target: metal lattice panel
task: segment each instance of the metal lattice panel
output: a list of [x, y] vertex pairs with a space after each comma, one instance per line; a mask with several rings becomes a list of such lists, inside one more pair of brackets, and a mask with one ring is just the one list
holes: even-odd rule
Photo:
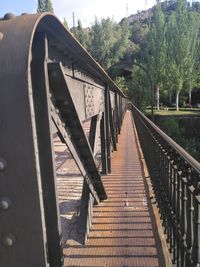
[[85, 96], [86, 113], [86, 118], [89, 118], [93, 116], [95, 112], [94, 111], [94, 90], [93, 86], [86, 84], [84, 84]]

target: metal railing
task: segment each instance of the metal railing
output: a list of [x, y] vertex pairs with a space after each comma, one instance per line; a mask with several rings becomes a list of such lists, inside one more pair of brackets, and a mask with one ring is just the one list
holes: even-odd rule
[[188, 267], [193, 266], [200, 266], [200, 163], [198, 162], [181, 147], [168, 136], [134, 106], [132, 105], [131, 107], [142, 148], [149, 171], [151, 178], [156, 199], [169, 248], [174, 266]]

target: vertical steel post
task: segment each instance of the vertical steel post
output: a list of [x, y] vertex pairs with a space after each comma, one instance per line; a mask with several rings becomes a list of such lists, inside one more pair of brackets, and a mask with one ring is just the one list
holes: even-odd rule
[[107, 155], [108, 169], [108, 173], [111, 173], [111, 143], [110, 126], [110, 111], [109, 104], [110, 106], [109, 97], [109, 87], [110, 86], [106, 85], [105, 92], [105, 119], [106, 135], [106, 139]]
[[104, 98], [104, 112], [101, 121], [101, 148], [102, 166], [102, 173], [105, 174], [110, 173], [111, 171], [111, 160], [110, 141], [110, 132], [109, 113], [109, 89], [107, 85], [106, 85], [105, 89]]
[[116, 143], [118, 143], [118, 124], [117, 109], [117, 95], [115, 91], [115, 100], [114, 115], [114, 121], [115, 135]]
[[200, 200], [199, 196], [195, 196], [194, 199], [194, 237], [193, 250], [192, 255], [193, 261], [193, 265], [196, 267], [200, 266]]
[[183, 178], [182, 179], [182, 205], [181, 222], [181, 238], [182, 242], [181, 257], [182, 266], [184, 267], [188, 267], [186, 265], [186, 257], [187, 245], [186, 241], [187, 227], [187, 189], [186, 191], [187, 185], [187, 181], [185, 177]]
[[[118, 150], [117, 149], [116, 140], [116, 131], [114, 123], [114, 119], [113, 112], [111, 104], [110, 93], [108, 93], [109, 101], [109, 115], [110, 131], [110, 137], [112, 137], [112, 143], [114, 151]], [[110, 141], [111, 143], [111, 140]]]
[[118, 99], [118, 95], [115, 91], [115, 114], [116, 120], [115, 118], [116, 132], [117, 139], [116, 139], [118, 142], [118, 134], [120, 134], [120, 130], [119, 119], [119, 105], [118, 101], [119, 103]]
[[91, 149], [94, 153], [95, 138], [96, 136], [97, 120], [97, 116], [93, 116], [91, 119], [91, 123], [89, 135], [89, 141], [91, 148]]
[[108, 173], [108, 169], [107, 154], [106, 139], [105, 122], [105, 113], [103, 113], [102, 116], [100, 124], [100, 128], [101, 144], [101, 154], [102, 170], [102, 174], [106, 174]]

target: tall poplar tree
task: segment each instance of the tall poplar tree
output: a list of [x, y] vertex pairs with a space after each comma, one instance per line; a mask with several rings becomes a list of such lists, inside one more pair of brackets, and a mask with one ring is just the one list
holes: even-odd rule
[[162, 83], [164, 75], [165, 69], [166, 53], [165, 32], [165, 18], [161, 8], [161, 3], [157, 3], [157, 4], [154, 10], [154, 14], [153, 15], [149, 33], [147, 39], [147, 67], [150, 73], [153, 83], [154, 83], [156, 100], [157, 109], [159, 109], [160, 90]]
[[199, 37], [200, 21], [200, 15], [195, 12], [191, 12], [187, 15], [189, 16], [190, 23], [188, 27], [190, 31], [190, 41], [189, 45], [190, 45], [189, 49], [190, 51], [188, 54], [186, 71], [185, 80], [185, 88], [188, 93], [188, 102], [190, 106], [192, 105], [191, 101], [192, 97], [192, 90], [193, 88], [196, 84], [197, 78], [199, 75], [199, 68], [200, 64], [199, 59], [199, 54], [200, 50], [199, 49], [200, 41]]
[[176, 95], [176, 109], [179, 110], [179, 100], [180, 92], [184, 89], [184, 85], [187, 84], [188, 87], [191, 88], [192, 77], [195, 65], [197, 58], [197, 49], [198, 39], [199, 23], [197, 18], [194, 13], [188, 12], [187, 7], [187, 0], [177, 0], [177, 7], [175, 11], [170, 15], [168, 23], [167, 32], [167, 45], [168, 49], [167, 53], [168, 61], [168, 66], [172, 81], [174, 84]]

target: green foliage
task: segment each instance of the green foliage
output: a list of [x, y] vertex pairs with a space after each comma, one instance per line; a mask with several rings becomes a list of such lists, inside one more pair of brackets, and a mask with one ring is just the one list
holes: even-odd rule
[[197, 2], [192, 2], [192, 10], [198, 13], [200, 13], [200, 2], [196, 1]]
[[180, 91], [184, 89], [184, 86], [187, 86], [190, 91], [196, 77], [195, 72], [195, 67], [197, 60], [197, 54], [199, 43], [198, 39], [199, 23], [199, 15], [193, 12], [189, 12], [187, 8], [187, 2], [184, 0], [177, 0], [177, 9], [171, 15], [168, 22], [167, 27], [167, 49], [168, 47], [167, 55], [168, 71], [169, 69], [168, 79], [170, 79], [174, 86], [176, 93], [176, 105], [178, 111], [179, 103], [179, 95]]
[[165, 64], [166, 51], [165, 30], [165, 20], [164, 15], [161, 9], [161, 5], [157, 4], [156, 8], [154, 10], [153, 16], [150, 28], [150, 30], [147, 37], [147, 63], [148, 69], [153, 80], [154, 85], [159, 87], [161, 83], [163, 78], [165, 69], [164, 70]]
[[165, 70], [166, 52], [165, 28], [165, 18], [160, 3], [158, 3], [155, 8], [153, 13], [153, 17], [150, 25], [150, 29], [147, 38], [147, 67], [152, 78], [153, 83], [156, 89], [156, 97], [157, 107], [159, 110], [160, 102], [159, 104], [160, 94], [160, 88], [161, 88]]
[[195, 137], [191, 138], [184, 138], [184, 141], [182, 145], [188, 152], [190, 154], [199, 161], [200, 161], [200, 142], [199, 138]]
[[134, 66], [132, 75], [132, 79], [130, 83], [129, 81], [129, 89], [128, 96], [135, 105], [140, 109], [144, 108], [143, 107], [143, 106], [151, 104], [151, 85], [146, 73], [145, 74], [144, 70], [137, 66]]
[[38, 4], [37, 11], [39, 13], [47, 12], [51, 12], [54, 13], [54, 12], [51, 0], [38, 0]]
[[83, 30], [82, 24], [80, 20], [78, 20], [78, 25], [74, 30], [74, 34], [75, 36], [78, 40], [83, 46], [84, 47], [87, 49], [89, 48], [90, 40], [89, 36], [89, 32], [88, 28], [84, 29]]
[[197, 135], [195, 138], [195, 136], [188, 138], [187, 134], [186, 136], [186, 131], [185, 127], [187, 127], [187, 125], [184, 126], [184, 128], [180, 127], [180, 126], [177, 119], [173, 118], [169, 118], [171, 119], [167, 119], [162, 123], [160, 123], [160, 125], [164, 132], [168, 135], [176, 142], [181, 146], [190, 154], [198, 160], [200, 160], [200, 141]]
[[129, 31], [128, 20], [124, 20], [122, 24], [120, 25], [108, 17], [107, 19], [101, 19], [101, 21], [96, 20], [92, 26], [90, 33], [91, 42], [89, 46], [89, 50], [92, 55], [105, 69], [109, 68], [120, 60], [125, 52], [129, 44], [129, 35], [130, 35]]
[[129, 92], [128, 86], [128, 83], [126, 79], [123, 77], [116, 77], [114, 80], [114, 81], [116, 84], [122, 91], [127, 97]]
[[148, 25], [143, 23], [140, 21], [135, 21], [132, 26], [131, 29], [131, 38], [132, 42], [135, 42], [133, 43], [141, 45], [143, 44], [148, 33], [149, 29]]
[[184, 129], [179, 127], [179, 125], [176, 119], [175, 118], [171, 118], [166, 120], [165, 120], [162, 125], [163, 130], [168, 134], [171, 138], [180, 143], [182, 139], [182, 137], [184, 133]]
[[63, 19], [63, 24], [67, 30], [68, 28], [69, 30], [68, 23], [65, 17]]
[[152, 15], [149, 20], [146, 21], [139, 19], [135, 21], [132, 26], [132, 41], [139, 45], [139, 50], [132, 55], [137, 61], [147, 69], [152, 79], [154, 86], [157, 106], [159, 109], [159, 101], [160, 97], [168, 102], [167, 98], [171, 99], [175, 94], [177, 109], [178, 111], [180, 93], [187, 91], [189, 94], [189, 102], [191, 102], [191, 90], [197, 85], [199, 78], [199, 41], [200, 15], [195, 10], [194, 3], [192, 9], [188, 4], [186, 0], [174, 0], [162, 2], [157, 1], [157, 5], [152, 9]]
[[[169, 1], [157, 1], [157, 4], [149, 11], [136, 14], [124, 19], [119, 24], [110, 18], [97, 20], [96, 18], [91, 28], [83, 28], [80, 19], [78, 25], [71, 30], [75, 36], [79, 41], [91, 54], [100, 64], [116, 81], [129, 97], [139, 106], [150, 104], [151, 96], [150, 83], [148, 77], [142, 69], [136, 68], [132, 70], [135, 60], [147, 69], [150, 76], [156, 89], [157, 101], [157, 105], [159, 108], [159, 97], [164, 104], [175, 102], [174, 97], [176, 95], [177, 108], [180, 101], [185, 102], [183, 92], [188, 92], [191, 100], [191, 92], [194, 87], [199, 87], [200, 83], [199, 66], [200, 59], [199, 42], [200, 23], [199, 4], [193, 3], [191, 7], [186, 0], [171, 0]], [[42, 4], [46, 1], [38, 1]], [[120, 78], [123, 74], [125, 78]], [[133, 77], [130, 76], [133, 71]]]

